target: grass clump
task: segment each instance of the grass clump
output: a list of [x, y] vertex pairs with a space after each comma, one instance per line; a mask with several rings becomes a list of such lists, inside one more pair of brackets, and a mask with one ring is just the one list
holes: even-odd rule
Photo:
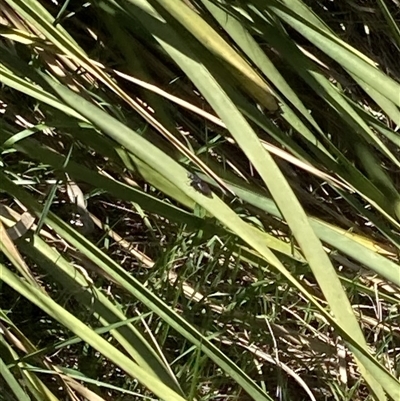
[[0, 0], [0, 59], [1, 221], [0, 384], [5, 389], [0, 400], [134, 400], [138, 399], [191, 400], [395, 400], [399, 393], [399, 252], [400, 246], [399, 77], [394, 66], [399, 45], [395, 3], [271, 1], [92, 1], [88, 3]]

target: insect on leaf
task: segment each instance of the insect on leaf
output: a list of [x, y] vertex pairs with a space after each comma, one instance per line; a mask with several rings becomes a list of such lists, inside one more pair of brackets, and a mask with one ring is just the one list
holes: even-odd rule
[[203, 181], [196, 175], [192, 173], [189, 173], [188, 176], [191, 181], [190, 184], [195, 190], [210, 198], [212, 198], [212, 192], [208, 184]]

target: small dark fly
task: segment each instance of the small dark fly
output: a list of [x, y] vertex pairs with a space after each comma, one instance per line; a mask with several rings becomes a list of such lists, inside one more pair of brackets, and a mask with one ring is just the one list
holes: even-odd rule
[[191, 181], [190, 184], [195, 190], [210, 198], [212, 198], [212, 192], [208, 184], [201, 180], [197, 175], [192, 173], [188, 173], [188, 176]]

